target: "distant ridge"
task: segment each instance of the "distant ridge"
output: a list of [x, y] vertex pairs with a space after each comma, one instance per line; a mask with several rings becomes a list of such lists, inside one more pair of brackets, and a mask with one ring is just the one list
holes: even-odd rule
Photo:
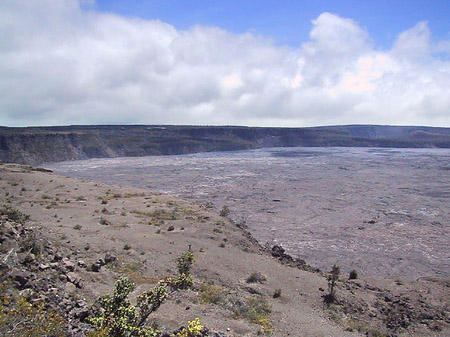
[[0, 161], [33, 165], [49, 162], [95, 158], [184, 154], [202, 152], [239, 150], [269, 147], [292, 147], [296, 146], [311, 147], [384, 147], [413, 148], [450, 148], [450, 128], [417, 126], [348, 125], [342, 126], [328, 126], [301, 128], [250, 127], [236, 126], [184, 126], [162, 125], [89, 125], [85, 126], [23, 127], [0, 127]]

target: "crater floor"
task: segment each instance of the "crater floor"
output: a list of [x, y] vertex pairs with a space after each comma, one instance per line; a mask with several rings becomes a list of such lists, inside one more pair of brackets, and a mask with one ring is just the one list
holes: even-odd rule
[[364, 275], [424, 277], [429, 276], [450, 276], [450, 252], [447, 245], [450, 240], [450, 149], [318, 148], [275, 148], [246, 151], [204, 153], [192, 155], [104, 159], [55, 163], [44, 165], [60, 174], [111, 184], [141, 187], [177, 195], [196, 202], [209, 203], [219, 210], [226, 204], [231, 210], [230, 217], [237, 221], [246, 221], [252, 233], [259, 241], [282, 245], [289, 253], [303, 258], [313, 266], [327, 270], [337, 262], [346, 271], [353, 269]]

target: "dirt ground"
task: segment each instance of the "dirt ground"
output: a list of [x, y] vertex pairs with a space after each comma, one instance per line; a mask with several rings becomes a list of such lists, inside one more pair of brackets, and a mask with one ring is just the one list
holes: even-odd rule
[[[83, 281], [83, 288], [71, 290], [91, 304], [99, 296], [111, 291], [114, 282], [120, 274], [128, 275], [138, 286], [136, 294], [156, 284], [158, 280], [176, 274], [176, 258], [190, 247], [196, 259], [193, 267], [194, 285], [192, 289], [172, 294], [153, 317], [164, 329], [174, 329], [197, 317], [207, 326], [230, 336], [247, 336], [268, 335], [280, 337], [289, 336], [356, 336], [360, 335], [383, 336], [449, 336], [449, 281], [444, 279], [365, 278], [349, 281], [347, 275], [342, 275], [338, 283], [338, 303], [325, 307], [322, 297], [327, 290], [326, 274], [303, 270], [282, 264], [238, 226], [205, 204], [198, 204], [175, 197], [143, 189], [119, 187], [69, 178], [16, 165], [1, 165], [0, 170], [1, 203], [30, 215], [28, 226], [38, 227], [44, 236], [51, 240], [66, 253], [66, 257], [78, 265], [80, 260], [90, 265], [111, 251], [119, 260], [95, 273], [79, 266], [74, 271]], [[249, 303], [249, 298], [270, 308], [269, 323], [257, 324], [233, 314], [233, 306]], [[255, 271], [265, 276], [261, 283], [247, 283], [247, 279]], [[213, 285], [220, 289], [217, 303], [207, 296]], [[281, 289], [281, 297], [273, 298], [276, 289]]]

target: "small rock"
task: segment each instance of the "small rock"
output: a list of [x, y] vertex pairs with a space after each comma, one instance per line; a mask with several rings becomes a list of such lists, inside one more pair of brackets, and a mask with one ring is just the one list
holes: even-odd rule
[[26, 265], [31, 263], [35, 261], [35, 255], [31, 253], [18, 253], [17, 255], [20, 263]]
[[172, 225], [168, 227], [167, 231], [173, 231], [175, 229], [174, 226], [172, 226]]
[[70, 272], [73, 272], [75, 269], [75, 264], [69, 260], [67, 259], [63, 259], [63, 267]]
[[261, 292], [256, 289], [252, 287], [248, 286], [249, 287], [244, 287], [245, 290], [251, 294], [256, 294], [261, 295]]
[[76, 287], [73, 283], [69, 282], [68, 281], [65, 285], [65, 288], [68, 293], [72, 293], [76, 291]]
[[50, 266], [46, 264], [42, 263], [40, 264], [39, 265], [39, 269], [42, 270], [48, 270], [46, 269], [50, 268]]
[[101, 268], [101, 265], [96, 263], [92, 264], [90, 269], [94, 272], [99, 272]]
[[81, 277], [77, 274], [73, 272], [69, 272], [68, 274], [67, 272], [67, 280], [72, 283], [78, 288], [82, 288], [81, 281]]
[[118, 259], [117, 258], [117, 257], [111, 253], [109, 252], [107, 252], [105, 256], [104, 260], [106, 264], [110, 263]]
[[53, 258], [53, 262], [58, 262], [62, 260], [63, 258], [59, 253], [55, 253]]
[[89, 309], [85, 308], [81, 308], [79, 309], [75, 309], [71, 311], [71, 316], [72, 316], [79, 319], [81, 322], [85, 321], [85, 320], [90, 314], [90, 313]]
[[29, 272], [17, 270], [11, 273], [10, 276], [16, 283], [16, 286], [21, 289], [25, 287], [27, 283], [31, 280], [32, 276], [33, 275]]
[[79, 260], [77, 263], [79, 267], [84, 268], [88, 267], [87, 266], [86, 262], [82, 260]]

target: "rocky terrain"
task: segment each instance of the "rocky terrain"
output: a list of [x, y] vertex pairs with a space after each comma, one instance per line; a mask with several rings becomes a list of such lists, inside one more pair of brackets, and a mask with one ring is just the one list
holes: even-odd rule
[[[53, 335], [83, 336], [93, 327], [88, 323], [95, 311], [93, 307], [98, 297], [111, 292], [118, 277], [124, 274], [138, 286], [130, 298], [134, 304], [137, 295], [158, 284], [159, 280], [176, 275], [177, 258], [189, 249], [196, 260], [192, 267], [193, 286], [185, 290], [173, 291], [148, 320], [156, 322], [165, 335], [198, 318], [210, 331], [203, 330], [197, 335], [222, 336], [250, 336], [265, 335], [278, 336], [448, 336], [450, 332], [449, 305], [449, 280], [442, 278], [423, 278], [419, 279], [363, 277], [350, 280], [348, 275], [343, 273], [337, 279], [335, 301], [325, 304], [324, 297], [328, 292], [328, 274], [309, 267], [306, 262], [290, 257], [281, 246], [261, 247], [248, 233], [226, 217], [218, 214], [206, 204], [197, 204], [174, 197], [142, 189], [118, 187], [62, 177], [50, 172], [19, 165], [0, 165], [1, 209], [0, 227], [1, 297], [0, 327], [2, 336], [16, 336], [12, 330], [20, 327], [20, 316], [11, 313], [24, 312], [40, 325], [44, 321], [34, 318], [45, 316], [46, 329], [52, 328]], [[21, 305], [20, 298], [33, 305]]]
[[224, 151], [272, 147], [291, 147], [295, 146], [320, 147], [339, 146], [352, 147], [443, 148], [450, 148], [450, 128], [410, 126], [389, 126], [363, 125], [299, 128], [272, 128], [225, 126], [190, 126], [99, 125], [89, 126], [24, 127], [20, 128], [0, 127], [0, 161], [29, 164], [79, 159], [181, 154], [215, 151]]

